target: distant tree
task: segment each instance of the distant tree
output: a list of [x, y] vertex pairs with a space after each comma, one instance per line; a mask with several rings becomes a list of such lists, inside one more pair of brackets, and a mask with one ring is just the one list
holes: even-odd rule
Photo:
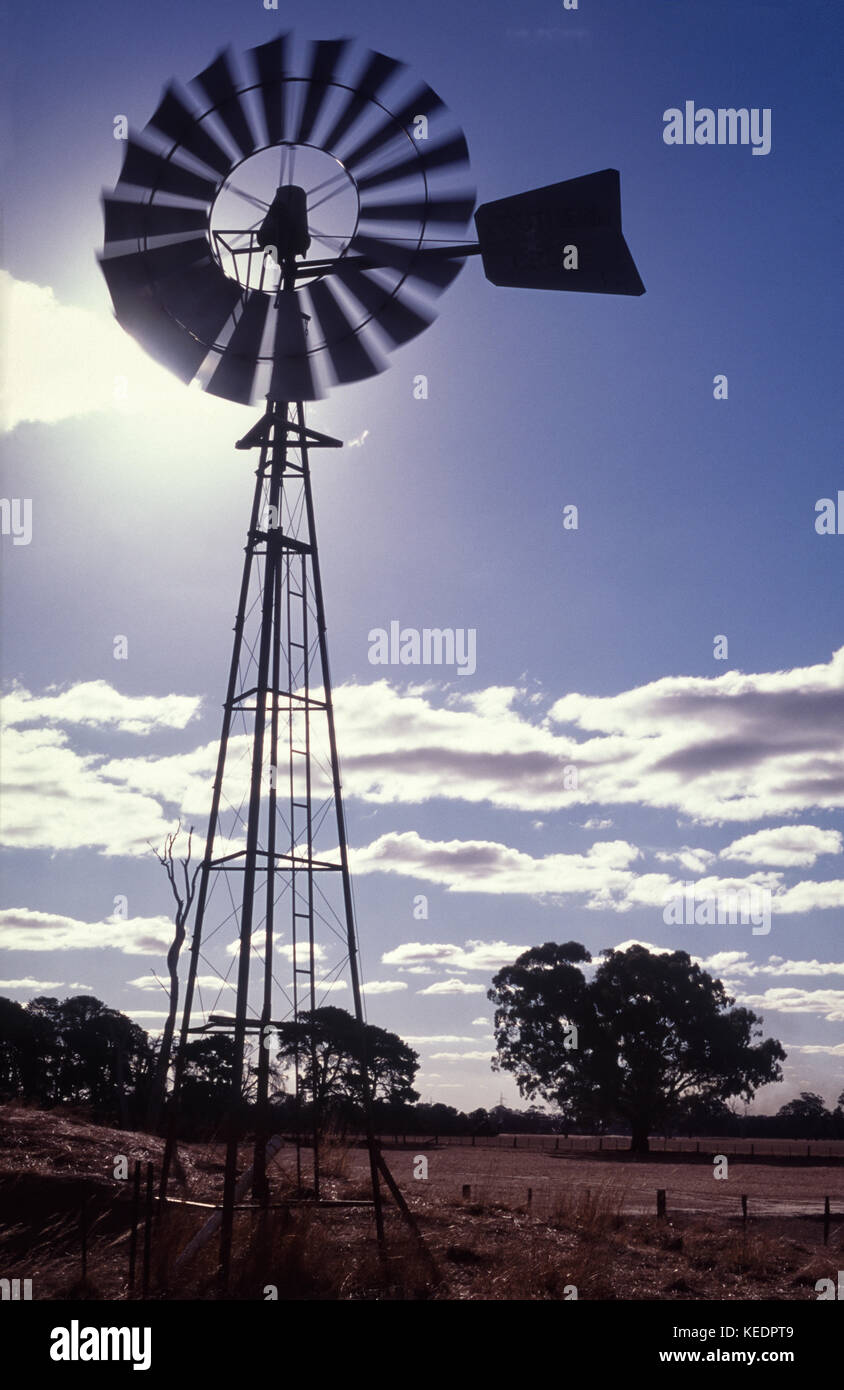
[[513, 1072], [523, 1096], [541, 1098], [601, 1124], [619, 1118], [630, 1125], [632, 1151], [647, 1152], [650, 1134], [666, 1124], [686, 1097], [724, 1101], [739, 1094], [749, 1100], [759, 1086], [782, 1079], [780, 1064], [787, 1054], [775, 1039], [758, 1040], [762, 1034], [756, 1014], [735, 1005], [722, 986], [681, 951], [656, 954], [637, 944], [623, 951], [607, 951], [590, 983], [577, 966], [591, 962], [589, 951], [577, 942], [533, 947], [494, 977], [488, 996], [495, 1006], [495, 1030], [498, 1053], [494, 1067]]
[[800, 1096], [781, 1107], [777, 1113], [777, 1118], [783, 1121], [787, 1132], [797, 1137], [822, 1137], [830, 1133], [833, 1127], [833, 1115], [826, 1107], [823, 1097], [815, 1093], [801, 1092]]
[[[278, 1026], [279, 1058], [290, 1066], [298, 1050], [301, 1082], [306, 1096], [315, 1096], [320, 1111], [360, 1106], [364, 1097], [360, 1052], [360, 1032], [356, 1019], [346, 1010], [328, 1006], [300, 1015], [299, 1020]], [[398, 1035], [371, 1024], [364, 1024], [364, 1035], [367, 1064], [372, 1099], [394, 1105], [417, 1101], [419, 1096], [412, 1085], [418, 1065], [418, 1054], [406, 1045]]]
[[147, 1034], [131, 1020], [93, 996], [79, 995], [62, 1001], [46, 996], [36, 997], [25, 1008], [32, 1024], [28, 1034], [28, 1045], [33, 1054], [28, 1064], [34, 1093], [43, 1104], [87, 1104], [100, 1115], [117, 1117], [124, 1126], [146, 1100], [152, 1060], [152, 1048]]

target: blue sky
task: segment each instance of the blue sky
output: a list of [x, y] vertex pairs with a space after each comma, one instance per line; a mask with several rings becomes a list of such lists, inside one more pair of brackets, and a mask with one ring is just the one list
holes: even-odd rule
[[[314, 457], [315, 489], [363, 962], [370, 1019], [419, 1041], [422, 1095], [465, 1106], [517, 1097], [490, 1069], [490, 974], [539, 940], [582, 940], [593, 952], [631, 940], [690, 951], [754, 1008], [789, 1050], [785, 1084], [760, 1094], [758, 1107], [773, 1109], [804, 1088], [833, 1100], [844, 1087], [843, 800], [842, 536], [817, 534], [815, 504], [844, 486], [840, 460], [840, 197], [838, 136], [841, 17], [833, 4], [642, 3], [637, 0], [472, 5], [310, 4], [303, 20], [285, 5], [151, 2], [12, 11], [3, 65], [3, 497], [31, 502], [30, 543], [3, 534], [0, 667], [7, 692], [3, 761], [3, 911], [0, 915], [0, 992], [18, 999], [86, 987], [154, 1029], [169, 907], [164, 879], [146, 846], [184, 813], [202, 827], [205, 768], [218, 728], [251, 482], [249, 457], [232, 449], [257, 413], [186, 389], [149, 361], [116, 326], [95, 254], [102, 247], [101, 189], [113, 187], [121, 163], [114, 116], [143, 127], [170, 76], [190, 79], [229, 41], [238, 53], [291, 27], [301, 40], [354, 33], [364, 45], [402, 58], [442, 95], [467, 136], [479, 203], [609, 166], [620, 169], [625, 236], [648, 291], [639, 299], [495, 289], [472, 260], [442, 299], [434, 327], [392, 355], [387, 373], [335, 392], [308, 412], [311, 424], [358, 446]], [[476, 672], [371, 665], [368, 633], [391, 623], [476, 630]], [[665, 145], [663, 112], [685, 104], [771, 109], [771, 149]], [[772, 894], [772, 927], [667, 925], [662, 905], [673, 884], [698, 882], [702, 895], [739, 879]], [[128, 927], [110, 919], [116, 895], [128, 899]], [[578, 530], [563, 528], [563, 507], [578, 506]], [[113, 659], [115, 635], [128, 637], [128, 660]], [[413, 397], [416, 375], [429, 377], [428, 400]], [[562, 786], [570, 762], [580, 769], [578, 790]], [[728, 377], [728, 399], [713, 398], [716, 375]], [[428, 897], [427, 920], [412, 915], [418, 894]], [[727, 660], [714, 658], [716, 636], [728, 638]]]

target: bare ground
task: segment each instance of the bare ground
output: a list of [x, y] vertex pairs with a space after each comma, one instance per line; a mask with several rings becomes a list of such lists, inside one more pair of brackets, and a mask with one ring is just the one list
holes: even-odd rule
[[[387, 1259], [378, 1261], [371, 1212], [355, 1208], [278, 1210], [236, 1215], [233, 1297], [262, 1300], [273, 1287], [280, 1299], [417, 1299], [546, 1300], [583, 1299], [666, 1300], [814, 1300], [816, 1282], [841, 1268], [844, 1227], [844, 1169], [839, 1162], [799, 1167], [788, 1161], [731, 1164], [726, 1182], [713, 1179], [712, 1154], [724, 1151], [707, 1139], [700, 1163], [654, 1154], [647, 1163], [522, 1147], [425, 1146], [384, 1152], [424, 1238], [424, 1252], [391, 1202], [387, 1205]], [[116, 1156], [160, 1164], [161, 1139], [103, 1128], [71, 1114], [4, 1107], [0, 1111], [0, 1276], [33, 1279], [33, 1298], [127, 1298], [129, 1184], [114, 1178]], [[176, 1270], [175, 1258], [210, 1213], [200, 1208], [174, 1206], [153, 1233], [149, 1296], [168, 1299], [217, 1297], [215, 1240], [186, 1267]], [[180, 1146], [180, 1171], [173, 1194], [196, 1201], [218, 1201], [223, 1150], [211, 1144]], [[325, 1150], [323, 1194], [347, 1200], [368, 1196], [366, 1154], [336, 1142]], [[294, 1151], [285, 1149], [271, 1171], [274, 1201], [292, 1195]], [[80, 1211], [84, 1200], [87, 1208], [87, 1275], [82, 1282]], [[823, 1196], [830, 1196], [834, 1217], [827, 1247], [822, 1245]], [[657, 1188], [667, 1191], [667, 1219], [655, 1218]], [[741, 1194], [748, 1195], [749, 1222], [741, 1223]]]

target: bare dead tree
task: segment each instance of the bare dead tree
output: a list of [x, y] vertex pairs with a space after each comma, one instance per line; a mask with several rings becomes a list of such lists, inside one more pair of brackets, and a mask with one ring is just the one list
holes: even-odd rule
[[163, 1108], [179, 999], [178, 965], [180, 953], [186, 934], [186, 926], [194, 898], [201, 862], [190, 873], [193, 827], [188, 831], [187, 855], [177, 861], [174, 856], [174, 847], [182, 828], [180, 821], [176, 830], [167, 836], [163, 850], [152, 849], [166, 873], [176, 905], [174, 917], [175, 931], [167, 956], [167, 965], [169, 977], [169, 1006], [152, 1084], [148, 1115], [149, 1128], [157, 1130]]

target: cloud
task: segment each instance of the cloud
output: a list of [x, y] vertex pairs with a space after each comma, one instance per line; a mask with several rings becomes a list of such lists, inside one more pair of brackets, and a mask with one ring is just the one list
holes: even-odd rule
[[56, 686], [48, 687], [43, 695], [37, 696], [20, 686], [14, 687], [3, 696], [3, 724], [9, 726], [37, 722], [106, 728], [141, 735], [162, 729], [183, 729], [199, 714], [201, 697], [173, 695], [162, 697], [125, 695], [103, 680], [76, 683], [63, 691]]
[[769, 988], [761, 994], [736, 995], [737, 1003], [750, 1008], [785, 1013], [813, 1014], [821, 1016], [830, 1022], [844, 1022], [844, 990], [808, 990], [796, 988]]
[[423, 1035], [411, 1035], [402, 1033], [403, 1040], [410, 1046], [422, 1046], [449, 1043], [463, 1043], [468, 1042], [472, 1043], [477, 1041], [476, 1037], [470, 1036], [451, 1034]]
[[369, 429], [364, 429], [360, 436], [347, 442], [347, 447], [351, 448], [358, 447], [362, 447], [366, 439], [370, 433]]
[[446, 969], [479, 970], [488, 973], [511, 963], [526, 948], [501, 941], [487, 943], [482, 941], [468, 940], [463, 947], [449, 943], [429, 943], [407, 942], [382, 954], [382, 963], [413, 970], [421, 963], [427, 962]]
[[493, 1054], [489, 1051], [485, 1052], [479, 1051], [467, 1051], [463, 1052], [437, 1052], [429, 1054], [431, 1060], [451, 1062], [472, 1061], [482, 1061], [489, 1062]]
[[583, 823], [581, 828], [591, 830], [603, 830], [613, 828], [613, 820], [610, 818], [603, 818], [592, 817]]
[[809, 1054], [824, 1054], [832, 1056], [839, 1056], [844, 1057], [844, 1042], [836, 1045], [805, 1044], [797, 1046], [791, 1045], [786, 1046], [789, 1053], [796, 1051]]
[[55, 951], [111, 948], [126, 954], [166, 954], [173, 939], [173, 923], [167, 917], [135, 918], [124, 919], [113, 917], [97, 922], [86, 922], [63, 915], [36, 911], [26, 908], [0, 908], [0, 950]]
[[447, 979], [437, 981], [416, 993], [420, 995], [447, 995], [486, 994], [486, 986], [482, 984], [474, 984], [455, 977], [451, 977]]
[[61, 303], [50, 287], [18, 280], [5, 270], [0, 270], [0, 318], [5, 328], [0, 340], [0, 431], [7, 432], [24, 422], [54, 423], [98, 411], [120, 409], [145, 410], [171, 402], [184, 402], [185, 388], [163, 368], [155, 364], [106, 311], [100, 313]]
[[[150, 975], [135, 978], [126, 982], [129, 985], [144, 991], [158, 991], [169, 992], [169, 977]], [[236, 981], [227, 981], [216, 975], [197, 975], [195, 983], [197, 988], [210, 990], [219, 989], [234, 989]]]
[[711, 851], [703, 849], [695, 849], [684, 846], [679, 850], [667, 852], [657, 852], [655, 856], [658, 861], [668, 863], [677, 863], [689, 873], [698, 874], [704, 874], [708, 864], [716, 857]]
[[403, 981], [372, 981], [362, 985], [364, 993], [372, 995], [393, 993], [399, 991], [403, 991], [408, 989], [408, 984]]
[[519, 893], [535, 894], [584, 893], [603, 906], [607, 899], [628, 889], [634, 878], [627, 868], [639, 855], [639, 850], [625, 841], [598, 842], [584, 854], [556, 854], [538, 858], [500, 843], [491, 841], [453, 841], [443, 842], [425, 840], [415, 831], [387, 833], [366, 847], [353, 851], [352, 864], [355, 873], [390, 872], [425, 879], [446, 886], [450, 892]]
[[490, 1020], [484, 1017], [479, 1017], [472, 1020], [472, 1026], [489, 1026]]
[[30, 978], [0, 980], [0, 989], [19, 990], [48, 990], [61, 987], [65, 982], [61, 981], [41, 981]]
[[768, 865], [776, 867], [811, 867], [822, 854], [840, 854], [844, 838], [840, 831], [803, 824], [761, 830], [737, 839], [721, 851], [720, 858], [741, 860], [749, 864]]

